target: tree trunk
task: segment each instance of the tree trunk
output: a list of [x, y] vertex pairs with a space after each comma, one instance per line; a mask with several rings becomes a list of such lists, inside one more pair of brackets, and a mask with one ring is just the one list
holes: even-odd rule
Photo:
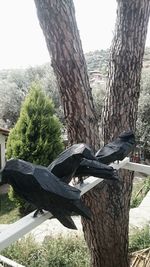
[[35, 0], [40, 24], [44, 34], [49, 52], [51, 56], [52, 64], [58, 83], [64, 109], [64, 113], [67, 125], [68, 137], [70, 144], [82, 142], [89, 144], [92, 148], [98, 148], [98, 129], [96, 116], [93, 103], [92, 94], [89, 82], [86, 63], [83, 52], [79, 34], [76, 23], [74, 6], [72, 0], [67, 1], [65, 0], [60, 1], [58, 0]]
[[[39, 20], [45, 36], [48, 49], [52, 57], [52, 63], [58, 82], [67, 122], [69, 140], [71, 144], [77, 142], [84, 142], [97, 149], [98, 139], [97, 122], [93, 105], [92, 96], [88, 78], [86, 65], [77, 28], [72, 0], [35, 0], [38, 13]], [[150, 0], [118, 0], [118, 9], [115, 35], [111, 51], [111, 57], [109, 69], [109, 76], [107, 90], [107, 96], [104, 114], [103, 126], [105, 142], [107, 142], [124, 130], [131, 129], [135, 130], [135, 124], [137, 113], [137, 107], [139, 94], [142, 63], [150, 8]], [[103, 182], [84, 196], [85, 201], [92, 211], [92, 221], [83, 219], [83, 228], [86, 240], [91, 253], [91, 263], [93, 267], [125, 267], [129, 266], [128, 259], [128, 234], [129, 206], [132, 187], [132, 176], [125, 172], [126, 176], [122, 175], [119, 182]]]
[[[135, 127], [137, 115], [139, 92], [140, 94], [140, 84], [142, 64], [143, 57], [150, 10], [150, 1], [132, 0], [118, 0], [117, 18], [114, 38], [112, 43], [109, 67], [109, 72], [107, 88], [107, 94], [103, 116], [103, 125], [104, 141], [106, 143], [114, 138], [123, 131], [126, 130], [131, 129], [135, 132]], [[102, 190], [97, 189], [97, 197], [95, 193], [91, 196], [92, 202], [88, 201], [90, 206], [92, 205], [93, 212], [97, 204], [99, 210], [95, 214], [93, 224], [97, 232], [94, 235], [92, 223], [84, 222], [84, 231], [86, 234], [86, 238], [93, 249], [92, 266], [97, 267], [125, 267], [129, 266], [128, 255], [128, 235], [129, 209], [132, 187], [133, 174], [126, 171], [120, 171], [120, 182], [115, 184], [105, 183], [100, 185]], [[94, 194], [96, 198], [92, 198]], [[100, 203], [97, 202], [98, 199]]]
[[122, 131], [127, 129], [131, 129], [135, 130], [135, 128], [137, 117], [138, 102], [140, 91], [140, 85], [142, 64], [145, 45], [146, 36], [150, 12], [150, 0], [118, 0], [117, 18], [114, 38], [111, 49], [111, 54], [109, 68], [109, 74], [107, 88], [107, 96], [104, 111], [103, 123], [104, 137], [105, 142], [107, 142], [111, 139], [117, 136]]

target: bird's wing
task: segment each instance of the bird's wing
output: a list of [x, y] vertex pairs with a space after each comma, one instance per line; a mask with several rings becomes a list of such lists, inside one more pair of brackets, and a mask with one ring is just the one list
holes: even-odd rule
[[35, 169], [34, 174], [34, 176], [37, 181], [43, 189], [49, 192], [60, 196], [65, 198], [72, 199], [79, 199], [80, 197], [80, 190], [77, 189], [61, 181], [53, 174], [46, 168], [41, 166], [37, 166]]
[[65, 161], [69, 162], [67, 161], [70, 159], [75, 155], [79, 155], [80, 158], [80, 154], [83, 153], [85, 146], [85, 144], [75, 144], [73, 145], [72, 146], [68, 148], [64, 151], [58, 155], [58, 156], [48, 167], [49, 171], [50, 170], [56, 165], [59, 165], [64, 164]]
[[82, 160], [84, 158], [90, 159], [93, 160], [95, 159], [95, 157], [90, 148], [85, 144], [81, 143], [82, 144], [75, 144], [70, 147], [64, 151], [60, 154], [58, 156], [48, 167], [49, 170], [51, 170], [57, 165], [58, 165], [64, 164], [65, 160], [69, 165], [69, 159], [74, 158], [75, 161], [75, 159]]
[[101, 178], [108, 179], [113, 179], [118, 180], [118, 178], [116, 172], [112, 167], [102, 163], [98, 161], [92, 160], [90, 160], [84, 159], [81, 163], [75, 174], [76, 176], [80, 175], [85, 176], [83, 175], [88, 176], [86, 175], [90, 176], [90, 175]]
[[100, 158], [101, 157], [106, 157], [113, 154], [117, 152], [120, 148], [119, 144], [110, 143], [106, 145], [99, 150], [97, 152], [95, 155], [95, 156]]

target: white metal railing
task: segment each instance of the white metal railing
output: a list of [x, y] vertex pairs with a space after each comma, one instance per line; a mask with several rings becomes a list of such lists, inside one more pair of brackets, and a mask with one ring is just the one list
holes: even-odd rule
[[[33, 212], [28, 215], [22, 218], [14, 223], [10, 225], [6, 228], [4, 228], [0, 234], [0, 251], [7, 247], [12, 243], [20, 238], [36, 227], [42, 223], [46, 220], [51, 218], [52, 217], [51, 213], [47, 212], [46, 212], [42, 215], [37, 216], [39, 217], [34, 218], [33, 216], [34, 212]], [[136, 163], [129, 162], [129, 158], [125, 158], [124, 160], [119, 162], [120, 163], [114, 163], [110, 165], [117, 169], [127, 169], [132, 171], [136, 171], [150, 175], [150, 166], [145, 165]], [[103, 181], [103, 179], [92, 177], [88, 177], [90, 178], [85, 179], [83, 184], [79, 186], [78, 184], [77, 188], [81, 190], [81, 195], [82, 195], [91, 189], [99, 183]]]
[[0, 267], [1, 265], [5, 267], [5, 264], [7, 264], [7, 266], [16, 267], [26, 267], [13, 261], [1, 255], [0, 256]]

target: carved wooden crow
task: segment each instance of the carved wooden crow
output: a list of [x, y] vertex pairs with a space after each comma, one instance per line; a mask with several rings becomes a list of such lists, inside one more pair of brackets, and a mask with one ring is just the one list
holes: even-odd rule
[[79, 177], [80, 182], [83, 182], [82, 176], [90, 176], [90, 175], [101, 178], [108, 179], [118, 179], [116, 171], [113, 168], [103, 164], [98, 161], [98, 160], [93, 154], [90, 148], [85, 144], [75, 144], [66, 150], [57, 157], [57, 159], [52, 162], [48, 167], [49, 170], [63, 181], [68, 184], [74, 176], [75, 177], [79, 176], [80, 178]]
[[135, 137], [133, 132], [131, 131], [129, 131], [121, 133], [118, 138], [111, 142], [107, 144], [98, 151], [95, 155], [97, 157], [98, 161], [104, 163], [104, 164], [108, 164], [117, 160], [122, 160], [127, 156], [128, 156], [131, 151], [133, 151], [136, 145]]
[[76, 171], [78, 168], [82, 160], [85, 158], [89, 160], [96, 160], [96, 158], [89, 147], [85, 144], [81, 144], [83, 143], [79, 144], [75, 144], [70, 147], [60, 154], [48, 167], [49, 170], [55, 175], [60, 178], [61, 178], [61, 181], [63, 181], [68, 184], [75, 175]]
[[1, 173], [3, 183], [9, 183], [13, 188], [16, 193], [27, 201], [31, 203], [36, 207], [38, 211], [46, 210], [51, 212], [54, 217], [55, 217], [65, 226], [72, 229], [77, 229], [73, 221], [70, 216], [73, 212], [80, 215], [90, 219], [91, 214], [88, 208], [84, 206], [80, 198], [80, 190], [77, 189], [61, 181], [45, 167], [35, 165], [25, 161], [17, 159], [12, 159], [7, 161], [6, 165]]

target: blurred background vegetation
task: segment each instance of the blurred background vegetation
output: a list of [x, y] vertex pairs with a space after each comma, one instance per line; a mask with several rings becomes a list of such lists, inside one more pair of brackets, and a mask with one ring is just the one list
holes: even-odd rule
[[[57, 83], [50, 63], [45, 64], [40, 66], [27, 68], [28, 69], [20, 69], [0, 70], [0, 107], [1, 113], [0, 126], [5, 127], [12, 128], [15, 124], [19, 116], [22, 100], [23, 102], [33, 82], [39, 83], [41, 88], [44, 90], [47, 96], [51, 97], [55, 107], [56, 114], [65, 127], [65, 122], [59, 94], [58, 89]], [[87, 53], [85, 56], [89, 75], [90, 83], [92, 89], [94, 101], [98, 119], [100, 126], [101, 118], [101, 114], [104, 103], [104, 99], [106, 91], [107, 74], [108, 66], [109, 54], [109, 50], [99, 50]], [[145, 51], [143, 66], [141, 86], [141, 92], [139, 101], [139, 105], [137, 125], [137, 137], [142, 143], [146, 148], [146, 154], [147, 158], [150, 158], [150, 123], [149, 125], [150, 117], [150, 74], [150, 49], [148, 46]]]

